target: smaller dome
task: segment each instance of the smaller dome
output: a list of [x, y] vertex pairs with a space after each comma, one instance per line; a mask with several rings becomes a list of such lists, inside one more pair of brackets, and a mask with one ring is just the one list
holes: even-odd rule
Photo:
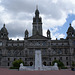
[[71, 23], [67, 31], [67, 32], [71, 32], [74, 33], [74, 29], [71, 25]]
[[8, 32], [6, 28], [5, 27], [5, 23], [3, 27], [1, 30], [2, 33], [7, 33], [8, 35]]

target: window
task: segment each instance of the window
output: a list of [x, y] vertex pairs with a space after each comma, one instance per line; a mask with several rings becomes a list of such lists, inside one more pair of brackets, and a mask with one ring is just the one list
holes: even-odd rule
[[9, 66], [10, 66], [9, 62], [8, 65]]
[[68, 57], [66, 57], [66, 60], [68, 60]]
[[13, 46], [17, 46], [18, 44], [17, 43], [13, 43]]
[[62, 57], [60, 57], [60, 60], [62, 60]]
[[7, 46], [12, 46], [12, 43], [8, 43]]
[[14, 62], [16, 59], [17, 58], [14, 58]]
[[19, 59], [22, 60], [22, 58]]
[[43, 49], [42, 52], [44, 54], [48, 53], [47, 52], [46, 49]]
[[33, 58], [28, 58], [31, 60], [33, 60]]
[[44, 46], [46, 46], [46, 41], [43, 41], [42, 44]]
[[25, 61], [27, 61], [27, 58], [25, 58]]
[[75, 39], [73, 42], [74, 46], [75, 44]]
[[56, 57], [53, 59], [56, 60]]
[[2, 50], [0, 48], [0, 55], [2, 55]]
[[2, 46], [2, 42], [0, 40], [0, 46]]
[[63, 54], [62, 49], [58, 49], [58, 54], [62, 54], [62, 52]]
[[48, 59], [51, 61], [51, 58]]
[[66, 62], [67, 67], [68, 66], [68, 62]]
[[75, 47], [73, 53], [75, 54]]
[[27, 53], [27, 50], [24, 52]]
[[25, 65], [27, 65], [27, 62], [25, 62]]
[[68, 50], [66, 48], [65, 50], [65, 54], [68, 54]]
[[29, 50], [29, 54], [33, 54], [33, 50]]
[[8, 61], [10, 61], [10, 58], [8, 58]]
[[1, 62], [1, 57], [0, 60]]
[[11, 50], [8, 50], [8, 56], [11, 56]]
[[51, 66], [51, 61], [50, 64]]

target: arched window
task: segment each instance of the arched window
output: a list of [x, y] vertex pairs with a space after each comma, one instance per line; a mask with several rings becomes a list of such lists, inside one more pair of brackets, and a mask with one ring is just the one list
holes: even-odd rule
[[33, 62], [30, 62], [30, 66], [34, 65], [33, 64]]
[[43, 62], [43, 65], [46, 66], [46, 62]]

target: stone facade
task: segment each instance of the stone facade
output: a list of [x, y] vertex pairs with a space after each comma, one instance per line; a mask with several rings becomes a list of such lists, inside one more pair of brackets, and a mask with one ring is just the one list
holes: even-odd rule
[[47, 65], [47, 66], [51, 65], [53, 60], [59, 60], [63, 62], [65, 66], [71, 66], [73, 61], [75, 62], [75, 31], [73, 27], [72, 28], [71, 23], [67, 31], [67, 35], [66, 39], [60, 38], [60, 40], [51, 40], [50, 31], [51, 30], [47, 30], [47, 37], [43, 36], [42, 33], [43, 33], [42, 30], [42, 19], [43, 18], [39, 17], [39, 11], [37, 8], [35, 12], [35, 17], [33, 19], [33, 24], [32, 22], [33, 27], [32, 32], [32, 36], [29, 37], [29, 33], [28, 30], [25, 30], [25, 35], [24, 40], [21, 40], [17, 39], [16, 41], [11, 39], [9, 39], [8, 34], [8, 32], [5, 26], [5, 23], [2, 29], [1, 27], [0, 34], [0, 66], [9, 67], [7, 66], [12, 66], [12, 62], [17, 59], [21, 59], [23, 60], [25, 65], [29, 65], [31, 66], [35, 64], [35, 50], [41, 50], [42, 56], [42, 64]]

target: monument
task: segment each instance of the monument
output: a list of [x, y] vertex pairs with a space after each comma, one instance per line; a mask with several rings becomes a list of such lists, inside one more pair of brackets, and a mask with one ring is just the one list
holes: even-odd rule
[[36, 50], [35, 53], [35, 70], [42, 70], [42, 64], [41, 51], [40, 50]]
[[32, 66], [23, 66], [23, 63], [20, 64], [20, 68], [19, 69], [20, 71], [27, 70], [33, 71], [34, 70], [58, 70], [57, 62], [56, 64], [55, 62], [54, 66], [46, 66], [42, 65], [42, 56], [41, 58], [42, 54], [41, 56], [41, 50], [36, 50], [35, 53], [35, 64]]

